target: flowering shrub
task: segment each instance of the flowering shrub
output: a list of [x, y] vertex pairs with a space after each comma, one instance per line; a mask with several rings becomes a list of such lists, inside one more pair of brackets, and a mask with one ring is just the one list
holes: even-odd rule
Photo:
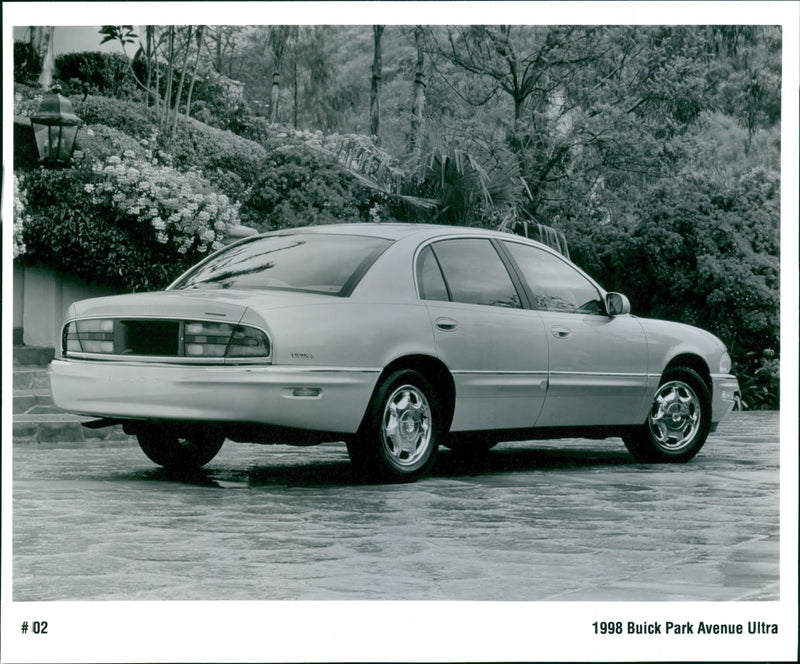
[[14, 116], [29, 117], [35, 114], [38, 110], [44, 98], [44, 94], [41, 89], [17, 84], [15, 85], [14, 106]]
[[[250, 189], [262, 172], [267, 152], [261, 145], [227, 131], [205, 125], [193, 119], [187, 120], [180, 118], [177, 130], [168, 147], [168, 153], [164, 152], [159, 158], [179, 169], [200, 169], [210, 183], [230, 198], [236, 200], [244, 200], [249, 194]], [[242, 223], [250, 224], [251, 220], [246, 212], [242, 214]]]
[[151, 149], [153, 142], [146, 139], [138, 140], [119, 130], [102, 124], [83, 125], [78, 135], [76, 148], [85, 154], [95, 162], [102, 162], [114, 155], [119, 155], [126, 151], [134, 153], [137, 157], [152, 160], [155, 152]]
[[142, 103], [106, 97], [89, 95], [85, 99], [71, 98], [75, 112], [87, 125], [102, 124], [120, 130], [137, 139], [149, 139], [158, 122], [155, 110], [151, 108], [145, 108]]
[[30, 220], [30, 215], [26, 214], [27, 201], [25, 194], [21, 189], [20, 181], [15, 174], [12, 182], [14, 187], [13, 210], [13, 259], [27, 252], [23, 237], [23, 231], [25, 222]]
[[238, 208], [224, 195], [217, 192], [195, 172], [181, 173], [170, 167], [153, 163], [129, 149], [122, 157], [112, 156], [99, 163], [87, 156], [73, 168], [56, 170], [37, 169], [29, 173], [20, 184], [20, 201], [25, 218], [22, 239], [28, 251], [20, 258], [29, 263], [41, 262], [56, 266], [66, 272], [124, 290], [160, 289], [207, 253], [220, 248], [230, 226], [238, 223]]
[[195, 172], [181, 173], [169, 167], [157, 165], [138, 159], [133, 151], [124, 151], [122, 160], [119, 156], [109, 157], [104, 164], [94, 164], [93, 171], [99, 182], [84, 184], [84, 191], [92, 196], [92, 205], [101, 205], [115, 210], [118, 217], [128, 218], [138, 224], [149, 224], [155, 232], [156, 241], [162, 244], [172, 243], [179, 254], [186, 254], [191, 248], [201, 253], [221, 248], [229, 227], [238, 223], [238, 208], [231, 204], [227, 196], [209, 190], [209, 185]]

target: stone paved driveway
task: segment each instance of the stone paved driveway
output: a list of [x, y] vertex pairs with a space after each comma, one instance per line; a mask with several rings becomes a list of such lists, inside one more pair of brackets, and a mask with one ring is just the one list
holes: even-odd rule
[[355, 484], [343, 444], [330, 444], [312, 448], [266, 447], [228, 443], [204, 471], [191, 477], [175, 477], [152, 465], [131, 441], [15, 445], [13, 472], [13, 600], [202, 599], [603, 600], [774, 600], [779, 596], [779, 438], [777, 413], [736, 413], [725, 422], [694, 461], [686, 465], [639, 465], [628, 455], [620, 441], [574, 440], [502, 444], [479, 462], [468, 462], [443, 449], [430, 477], [410, 485], [384, 486]]

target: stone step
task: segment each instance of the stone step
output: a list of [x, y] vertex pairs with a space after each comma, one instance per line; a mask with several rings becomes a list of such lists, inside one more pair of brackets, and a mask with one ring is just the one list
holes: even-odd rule
[[50, 384], [48, 370], [45, 368], [35, 366], [25, 365], [23, 366], [15, 366], [13, 372], [13, 384], [14, 392], [34, 390], [50, 390]]
[[13, 414], [52, 414], [63, 412], [55, 406], [50, 390], [46, 389], [27, 390], [23, 391], [15, 389], [13, 396]]
[[120, 425], [96, 429], [92, 429], [82, 426], [83, 422], [91, 421], [93, 418], [78, 416], [61, 412], [48, 414], [26, 414], [14, 415], [13, 422], [13, 439], [15, 444], [36, 443], [75, 443], [96, 441], [129, 440], [134, 437], [125, 434]]
[[50, 347], [26, 346], [20, 346], [18, 345], [13, 347], [13, 363], [15, 367], [46, 367], [55, 356], [54, 348]]

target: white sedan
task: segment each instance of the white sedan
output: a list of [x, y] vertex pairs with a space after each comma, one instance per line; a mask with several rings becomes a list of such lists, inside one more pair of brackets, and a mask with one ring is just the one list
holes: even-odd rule
[[395, 224], [350, 224], [286, 230], [247, 238], [206, 258], [161, 292], [114, 296], [77, 302], [69, 308], [50, 375], [55, 402], [64, 410], [100, 418], [88, 426], [123, 425], [153, 462], [171, 468], [198, 468], [212, 459], [226, 439], [243, 442], [309, 444], [343, 439], [357, 468], [390, 481], [414, 480], [432, 465], [439, 443], [461, 452], [481, 452], [504, 440], [620, 436], [639, 461], [689, 461], [732, 407], [738, 387], [724, 343], [709, 333], [687, 325], [632, 317], [627, 297], [606, 291], [567, 259], [542, 244], [509, 234], [469, 228]]

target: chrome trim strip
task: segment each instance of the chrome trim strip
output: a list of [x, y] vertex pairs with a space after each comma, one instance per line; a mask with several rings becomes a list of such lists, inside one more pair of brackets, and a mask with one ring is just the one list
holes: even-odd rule
[[271, 356], [251, 358], [233, 358], [229, 361], [225, 361], [224, 358], [198, 358], [179, 356], [118, 355], [112, 354], [88, 353], [75, 351], [63, 354], [63, 360], [85, 360], [131, 366], [138, 364], [158, 364], [166, 366], [227, 366], [258, 365], [271, 366]]
[[450, 374], [457, 375], [464, 375], [468, 374], [473, 375], [542, 375], [546, 376], [550, 372], [546, 371], [501, 371], [479, 370], [452, 370]]
[[602, 376], [625, 377], [650, 378], [660, 378], [660, 374], [612, 372], [584, 372], [562, 371], [498, 371], [476, 370], [452, 370], [452, 374], [507, 375], [539, 375], [562, 376]]
[[577, 371], [549, 371], [550, 375], [567, 376], [602, 376], [625, 377], [654, 378], [660, 378], [660, 374], [638, 373], [614, 372], [599, 372]]
[[[229, 369], [236, 369], [248, 371], [259, 369], [283, 373], [312, 374], [351, 373], [378, 374], [383, 370], [378, 368], [340, 367], [323, 367], [284, 365], [278, 365], [262, 362], [258, 365], [254, 362], [244, 366], [240, 364], [228, 364], [204, 362], [167, 362], [162, 358], [154, 358], [146, 363], [148, 367], [175, 368], [175, 367], [212, 369], [222, 371]], [[94, 363], [96, 359], [102, 360], [97, 364], [105, 364], [116, 367], [138, 367], [142, 364], [138, 359], [132, 360], [130, 356], [115, 356], [101, 355], [90, 358], [76, 358], [72, 357], [56, 358], [53, 362], [68, 363], [78, 363], [82, 361], [88, 364]], [[126, 357], [121, 361], [104, 361], [110, 357]]]

